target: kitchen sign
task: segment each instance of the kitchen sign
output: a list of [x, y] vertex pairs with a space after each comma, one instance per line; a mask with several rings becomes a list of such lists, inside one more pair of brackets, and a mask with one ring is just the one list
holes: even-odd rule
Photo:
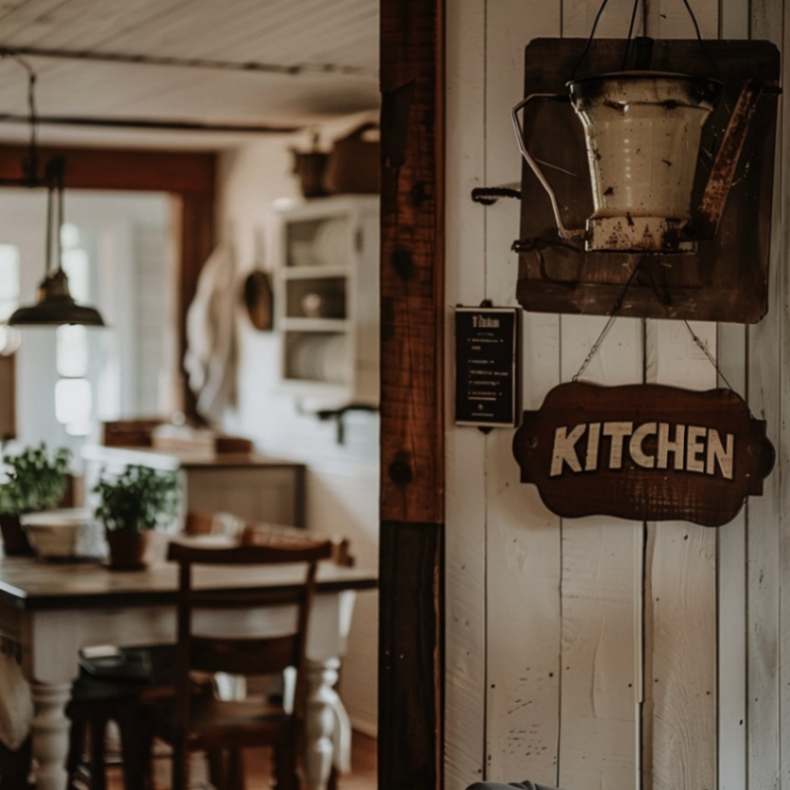
[[473, 307], [457, 307], [455, 313], [455, 365], [456, 375], [455, 398], [455, 422], [459, 425], [486, 427], [515, 427], [520, 411], [520, 381], [519, 372], [520, 308]]
[[551, 389], [540, 410], [524, 412], [524, 420], [514, 437], [513, 452], [521, 468], [521, 481], [535, 484], [547, 508], [565, 518], [606, 514], [639, 521], [686, 520], [707, 526], [721, 526], [734, 518], [749, 495], [762, 495], [763, 479], [772, 471], [775, 450], [766, 436], [766, 421], [751, 418], [746, 402], [730, 389], [695, 391], [654, 384], [611, 387], [573, 382]]

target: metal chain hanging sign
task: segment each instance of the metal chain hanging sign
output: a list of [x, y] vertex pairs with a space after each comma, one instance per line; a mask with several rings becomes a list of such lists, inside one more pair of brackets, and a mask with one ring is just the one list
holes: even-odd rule
[[766, 422], [752, 418], [746, 402], [730, 389], [694, 391], [656, 384], [642, 384], [608, 387], [584, 382], [570, 382], [551, 389], [539, 410], [524, 412], [524, 421], [514, 436], [513, 451], [521, 469], [521, 481], [535, 484], [547, 508], [563, 518], [606, 515], [642, 521], [685, 520], [707, 526], [720, 526], [735, 518], [747, 496], [762, 494], [763, 481], [774, 465], [774, 448], [766, 436]]

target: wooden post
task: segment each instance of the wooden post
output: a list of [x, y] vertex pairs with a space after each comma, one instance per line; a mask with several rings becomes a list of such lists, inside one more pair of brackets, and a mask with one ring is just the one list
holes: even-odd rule
[[444, 17], [442, 0], [383, 0], [381, 6], [382, 155], [381, 342], [381, 487], [379, 733], [379, 789], [442, 787], [443, 609], [444, 451], [443, 371], [444, 81]]

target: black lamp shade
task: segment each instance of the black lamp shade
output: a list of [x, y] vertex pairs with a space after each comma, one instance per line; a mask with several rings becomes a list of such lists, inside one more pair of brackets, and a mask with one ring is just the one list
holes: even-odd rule
[[67, 275], [59, 268], [55, 273], [45, 278], [39, 286], [36, 304], [20, 307], [9, 317], [8, 326], [34, 326], [79, 325], [99, 327], [105, 326], [102, 316], [95, 308], [78, 304], [70, 294]]

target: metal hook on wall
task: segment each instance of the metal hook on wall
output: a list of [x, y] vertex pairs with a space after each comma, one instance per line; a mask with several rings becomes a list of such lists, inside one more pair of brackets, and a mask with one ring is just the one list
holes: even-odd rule
[[312, 411], [306, 410], [298, 400], [295, 405], [298, 414], [304, 416], [309, 416], [314, 417], [320, 421], [324, 422], [332, 420], [335, 422], [336, 436], [336, 443], [339, 445], [345, 445], [345, 417], [350, 412], [379, 413], [379, 407], [368, 404], [351, 402], [343, 406], [335, 408], [319, 409]]

